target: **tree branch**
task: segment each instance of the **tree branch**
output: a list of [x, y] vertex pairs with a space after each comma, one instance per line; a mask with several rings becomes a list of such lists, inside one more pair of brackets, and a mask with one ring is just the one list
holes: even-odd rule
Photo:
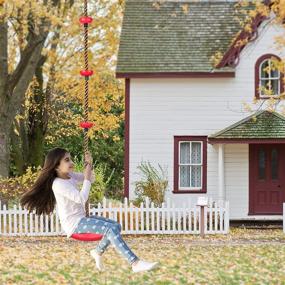
[[18, 81], [18, 82], [13, 91], [13, 95], [11, 98], [11, 103], [9, 104], [8, 113], [9, 114], [14, 118], [15, 115], [19, 106], [19, 104], [23, 104], [25, 102], [23, 102], [25, 97], [24, 95], [34, 75], [37, 64], [41, 56], [41, 52], [44, 44], [42, 41], [41, 43], [37, 45], [32, 54]]
[[31, 38], [27, 45], [21, 54], [21, 59], [13, 73], [10, 76], [9, 85], [11, 92], [15, 88], [24, 72], [24, 71], [30, 60], [34, 52], [38, 45], [43, 44], [46, 38], [47, 34], [45, 33], [46, 34], [36, 37], [37, 38], [31, 37]]

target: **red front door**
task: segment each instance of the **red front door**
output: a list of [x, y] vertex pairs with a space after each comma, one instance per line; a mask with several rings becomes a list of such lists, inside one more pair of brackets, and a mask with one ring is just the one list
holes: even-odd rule
[[282, 214], [283, 210], [283, 203], [285, 200], [285, 144], [250, 144], [249, 147], [249, 214], [262, 214], [266, 215], [271, 214]]

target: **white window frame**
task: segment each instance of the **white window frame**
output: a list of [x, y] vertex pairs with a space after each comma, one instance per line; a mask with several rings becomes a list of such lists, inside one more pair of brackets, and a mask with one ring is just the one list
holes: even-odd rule
[[[203, 154], [203, 141], [191, 140], [182, 141], [179, 141], [178, 160], [178, 189], [181, 190], [195, 190], [195, 191], [204, 189], [203, 188]], [[181, 165], [184, 166], [190, 166], [190, 185], [191, 183], [191, 166], [201, 166], [201, 186], [199, 187], [181, 187], [180, 184], [180, 167]], [[181, 143], [190, 143], [190, 164], [181, 164], [180, 162], [180, 154], [181, 146], [180, 148]], [[202, 144], [201, 145], [201, 163], [199, 164], [193, 164], [192, 165], [191, 160], [192, 144], [193, 142]]]
[[271, 63], [272, 59], [270, 58], [265, 58], [259, 65], [259, 90], [258, 90], [260, 98], [266, 98], [269, 96], [267, 95], [263, 95], [261, 90], [262, 86], [261, 81], [264, 80], [262, 81], [278, 80], [278, 94], [274, 94], [270, 96], [279, 96], [280, 94], [280, 78], [281, 80], [280, 70], [276, 70], [278, 71], [278, 77], [272, 77], [271, 78], [270, 73], [268, 78], [262, 78], [261, 76], [262, 72], [261, 68], [264, 63], [264, 62], [269, 61], [269, 66], [271, 66]]

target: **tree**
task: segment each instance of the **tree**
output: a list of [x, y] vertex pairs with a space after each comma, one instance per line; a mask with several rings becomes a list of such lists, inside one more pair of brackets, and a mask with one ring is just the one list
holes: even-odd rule
[[[10, 150], [8, 146], [10, 134], [12, 139], [12, 153], [18, 173], [22, 173], [28, 165], [36, 166], [42, 163], [43, 155], [44, 140], [48, 132], [50, 116], [53, 112], [53, 104], [60, 101], [62, 96], [62, 102], [70, 100], [82, 103], [82, 80], [78, 75], [82, 65], [80, 67], [83, 40], [82, 35], [82, 28], [77, 21], [82, 14], [82, 4], [69, 0], [47, 1], [33, 0], [23, 4], [21, 0], [11, 3], [1, 4], [1, 20], [0, 25], [2, 29], [0, 40], [1, 54], [1, 60], [4, 64], [0, 74], [0, 100], [1, 105], [0, 116], [1, 127], [0, 138], [0, 176], [8, 176], [8, 171]], [[117, 49], [118, 43], [122, 1], [112, 1], [100, 0], [90, 6], [90, 13], [94, 18], [94, 23], [90, 29], [90, 46], [93, 47], [89, 55], [94, 73], [109, 72], [114, 66], [114, 56]], [[101, 94], [91, 94], [91, 103], [96, 102], [94, 110], [89, 119], [96, 119], [96, 127], [93, 131], [93, 137], [97, 130], [117, 128], [121, 119], [109, 114], [98, 115], [98, 111], [102, 108], [108, 109], [109, 102], [105, 102], [104, 89]], [[68, 120], [72, 120], [73, 125], [77, 127], [80, 120], [79, 116], [72, 118], [68, 115]], [[17, 73], [18, 82], [13, 84], [14, 73]], [[62, 125], [62, 130], [71, 122], [69, 121]], [[100, 84], [99, 79], [95, 77], [95, 82]], [[106, 104], [104, 108], [100, 103]]]
[[[60, 0], [46, 1], [35, 0], [26, 2], [20, 1], [7, 2], [1, 1], [0, 4], [0, 94], [0, 176], [8, 177], [9, 171], [10, 150], [9, 146], [11, 129], [14, 119], [21, 108], [21, 106], [24, 102], [26, 92], [33, 78], [37, 66], [39, 62], [44, 45], [48, 37], [50, 28], [56, 20], [54, 16], [62, 3]], [[8, 43], [12, 38], [17, 44], [17, 49], [9, 49]]]

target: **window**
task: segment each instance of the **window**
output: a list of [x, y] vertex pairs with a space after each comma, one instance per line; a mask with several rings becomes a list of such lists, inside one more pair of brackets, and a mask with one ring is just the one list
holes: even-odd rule
[[265, 150], [262, 148], [261, 148], [258, 153], [258, 178], [261, 180], [265, 180], [266, 161]]
[[206, 174], [207, 165], [206, 167], [207, 155], [207, 137], [203, 136], [174, 136], [174, 193], [206, 193]]
[[271, 154], [271, 179], [273, 180], [277, 180], [278, 178], [278, 157], [279, 159], [278, 150], [275, 148], [273, 148]]
[[276, 60], [278, 61], [282, 60], [278, 56], [271, 54], [267, 54], [262, 56], [257, 60], [255, 68], [255, 97], [258, 99], [267, 99], [272, 96], [278, 96], [284, 91], [284, 87], [283, 82], [284, 74], [280, 72], [276, 66]]

